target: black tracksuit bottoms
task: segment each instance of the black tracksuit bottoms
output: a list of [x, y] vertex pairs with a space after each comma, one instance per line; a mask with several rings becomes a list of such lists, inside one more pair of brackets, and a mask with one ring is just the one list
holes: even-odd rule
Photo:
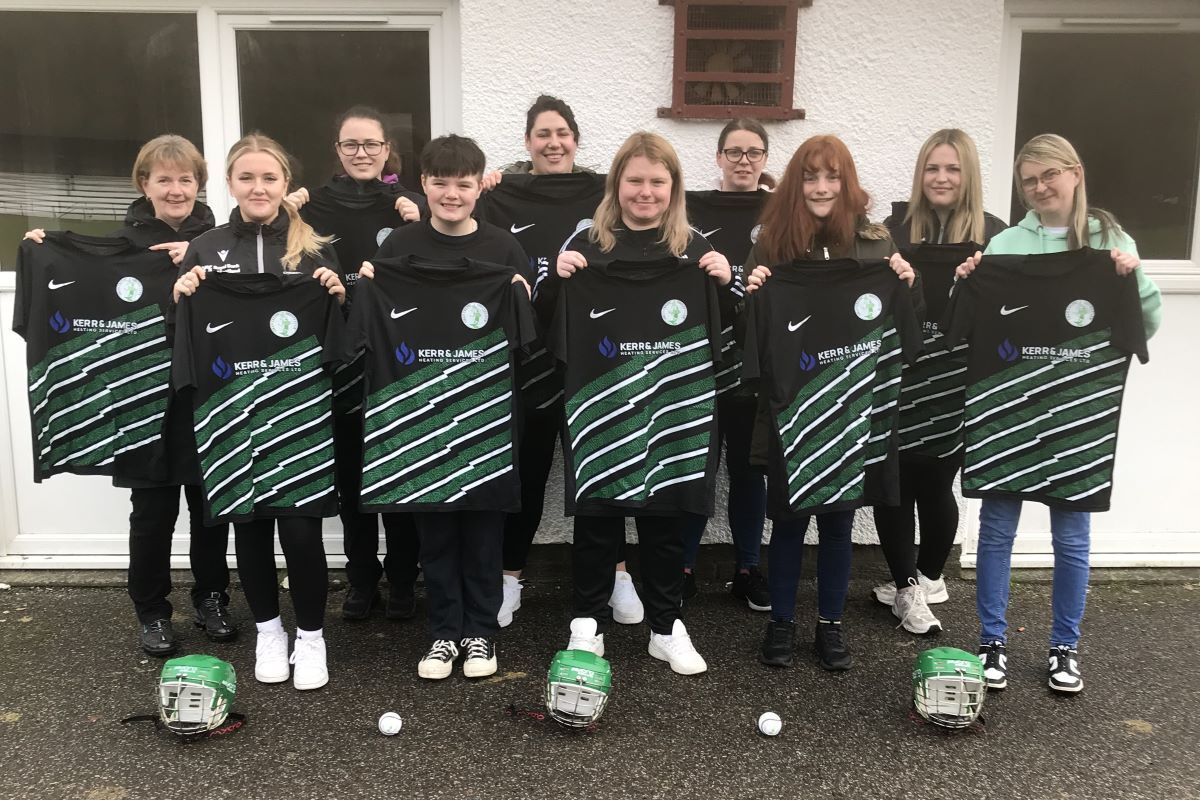
[[494, 640], [500, 631], [497, 618], [502, 601], [501, 551], [506, 513], [498, 511], [463, 511], [415, 512], [411, 513], [420, 537], [420, 552], [426, 592], [430, 630], [433, 640], [444, 639], [459, 642], [465, 638], [482, 637]]

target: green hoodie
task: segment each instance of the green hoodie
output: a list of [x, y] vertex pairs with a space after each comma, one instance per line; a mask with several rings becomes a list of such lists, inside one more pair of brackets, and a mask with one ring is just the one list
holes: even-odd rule
[[[1031, 210], [1018, 224], [994, 235], [985, 251], [985, 255], [1013, 255], [1054, 253], [1066, 251], [1068, 247], [1067, 234], [1048, 231], [1041, 223], [1035, 212]], [[1141, 301], [1146, 337], [1150, 338], [1160, 326], [1162, 315], [1162, 302], [1159, 288], [1140, 267], [1134, 271]], [[1099, 220], [1089, 216], [1089, 238], [1088, 245], [1096, 249], [1109, 250], [1115, 248], [1123, 252], [1137, 255], [1136, 242], [1119, 228], [1113, 231], [1107, 241], [1101, 241]]]

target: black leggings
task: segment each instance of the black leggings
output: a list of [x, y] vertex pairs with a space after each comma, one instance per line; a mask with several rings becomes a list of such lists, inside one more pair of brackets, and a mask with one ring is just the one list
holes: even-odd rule
[[[959, 520], [958, 505], [953, 493], [953, 480], [960, 466], [957, 459], [902, 460], [900, 464], [901, 505], [897, 506], [874, 506], [874, 519], [882, 548], [897, 587], [909, 586], [909, 579], [916, 579], [918, 570], [928, 578], [935, 580], [940, 577], [954, 540]], [[914, 561], [915, 520], [914, 503], [920, 523], [921, 541], [918, 554]]]
[[310, 517], [282, 517], [273, 519], [259, 519], [234, 525], [237, 567], [244, 594], [256, 622], [265, 622], [280, 616], [278, 589], [279, 582], [274, 555], [274, 530], [276, 526], [288, 570], [289, 586], [297, 627], [302, 630], [313, 631], [322, 629], [328, 592], [328, 569], [322, 538], [322, 519]]

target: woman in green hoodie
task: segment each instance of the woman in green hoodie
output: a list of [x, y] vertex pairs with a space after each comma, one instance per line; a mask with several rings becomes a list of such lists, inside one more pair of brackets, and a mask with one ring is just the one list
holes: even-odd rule
[[[1019, 224], [994, 236], [983, 254], [977, 252], [957, 268], [957, 277], [967, 278], [984, 255], [1056, 253], [1085, 246], [1109, 250], [1119, 275], [1136, 275], [1147, 339], [1157, 330], [1161, 320], [1161, 297], [1158, 288], [1141, 269], [1135, 243], [1108, 212], [1088, 206], [1084, 168], [1075, 149], [1064, 137], [1046, 133], [1032, 139], [1020, 149], [1014, 164], [1015, 182], [1028, 213]], [[1068, 693], [1078, 693], [1083, 687], [1077, 651], [1089, 577], [1090, 513], [1050, 508], [1055, 557], [1048, 681], [1051, 690]], [[1007, 498], [982, 499], [977, 564], [977, 610], [981, 625], [980, 655], [989, 689], [1003, 689], [1007, 684], [1005, 637], [1011, 558], [1022, 502]]]

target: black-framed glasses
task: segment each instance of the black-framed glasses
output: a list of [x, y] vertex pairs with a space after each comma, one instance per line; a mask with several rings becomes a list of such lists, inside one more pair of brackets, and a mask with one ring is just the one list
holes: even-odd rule
[[759, 148], [753, 148], [745, 150], [738, 148], [729, 148], [721, 151], [725, 158], [732, 163], [737, 163], [744, 157], [751, 163], [757, 163], [763, 160], [766, 155], [767, 150]]
[[1044, 185], [1049, 186], [1059, 177], [1065, 172], [1079, 165], [1072, 165], [1065, 168], [1052, 168], [1045, 171], [1038, 176], [1025, 178], [1020, 181], [1020, 185], [1023, 191], [1028, 192], [1035, 191], [1039, 183]]
[[375, 140], [369, 140], [362, 142], [351, 140], [344, 140], [336, 143], [337, 148], [342, 155], [349, 156], [355, 156], [361, 148], [368, 156], [375, 156], [381, 153], [386, 143]]

